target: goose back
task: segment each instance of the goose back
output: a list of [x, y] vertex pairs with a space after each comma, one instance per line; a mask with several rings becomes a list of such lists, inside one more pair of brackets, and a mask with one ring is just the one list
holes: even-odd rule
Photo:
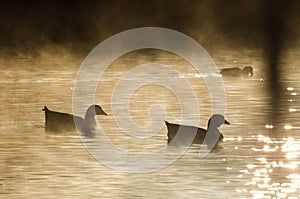
[[[205, 129], [196, 127], [194, 126], [181, 125], [172, 123], [170, 123], [167, 121], [165, 121], [165, 123], [167, 127], [168, 133], [167, 132], [168, 140], [168, 144], [170, 144], [173, 139], [174, 139], [176, 135], [180, 137], [176, 138], [177, 142], [181, 142], [181, 144], [191, 143], [191, 139], [193, 144], [202, 144], [206, 135], [207, 131]], [[177, 133], [181, 132], [180, 133], [180, 134]], [[178, 144], [179, 143], [175, 144], [178, 145]]]
[[45, 111], [45, 128], [46, 132], [53, 132], [57, 133], [64, 132], [68, 132], [75, 131], [76, 127], [75, 122], [76, 122], [78, 130], [82, 132], [86, 136], [91, 137], [93, 134], [87, 125], [84, 119], [78, 116], [73, 115], [71, 114], [58, 112], [56, 111], [49, 110], [47, 106], [44, 106], [44, 109], [41, 110]]

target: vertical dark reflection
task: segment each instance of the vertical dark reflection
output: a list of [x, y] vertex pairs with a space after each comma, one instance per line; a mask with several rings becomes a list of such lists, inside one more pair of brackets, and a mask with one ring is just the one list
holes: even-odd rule
[[271, 107], [270, 116], [269, 120], [271, 121], [274, 126], [276, 133], [276, 129], [278, 130], [280, 123], [282, 112], [280, 108], [283, 100], [281, 100], [283, 88], [282, 82], [281, 71], [285, 69], [280, 63], [282, 58], [282, 54], [285, 50], [287, 39], [286, 40], [287, 26], [287, 21], [289, 17], [289, 12], [292, 1], [290, 0], [285, 1], [277, 0], [270, 0], [266, 1], [264, 6], [266, 13], [266, 24], [265, 28], [266, 36], [265, 50], [266, 54], [266, 62], [269, 69], [269, 87], [268, 87], [271, 99], [270, 103]]

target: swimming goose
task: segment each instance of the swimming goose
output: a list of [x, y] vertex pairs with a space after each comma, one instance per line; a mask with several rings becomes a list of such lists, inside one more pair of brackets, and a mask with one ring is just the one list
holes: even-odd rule
[[[168, 131], [167, 135], [168, 137], [168, 144], [170, 145], [181, 146], [185, 146], [191, 142], [191, 140], [193, 144], [206, 144], [209, 148], [213, 148], [215, 145], [214, 139], [218, 142], [223, 140], [223, 135], [219, 131], [217, 128], [223, 124], [230, 124], [226, 119], [225, 121], [224, 116], [223, 116], [219, 114], [214, 114], [209, 120], [208, 122], [208, 126], [207, 130], [193, 126], [189, 126], [170, 123], [167, 121], [165, 121]], [[173, 140], [179, 131], [181, 132], [178, 136], [173, 142]], [[209, 133], [210, 137], [206, 139], [205, 138], [207, 133]]]
[[242, 76], [253, 76], [253, 68], [251, 66], [247, 66], [242, 69], [238, 68], [230, 68], [222, 69], [220, 72], [222, 76], [233, 76], [237, 77]]
[[47, 106], [44, 106], [43, 112], [44, 110], [45, 112], [45, 128], [47, 132], [64, 132], [77, 130], [74, 121], [76, 122], [78, 130], [82, 132], [85, 136], [89, 137], [93, 137], [95, 135], [91, 132], [96, 129], [96, 122], [94, 116], [97, 115], [107, 115], [102, 109], [99, 105], [92, 105], [87, 109], [84, 120], [82, 117], [81, 117], [66, 113], [63, 113], [49, 110]]

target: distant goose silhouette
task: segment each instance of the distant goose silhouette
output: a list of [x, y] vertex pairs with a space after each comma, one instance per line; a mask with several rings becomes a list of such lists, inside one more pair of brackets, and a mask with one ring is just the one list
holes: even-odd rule
[[[209, 120], [207, 130], [193, 126], [189, 126], [170, 123], [166, 121], [165, 122], [166, 125], [168, 130], [167, 137], [168, 135], [168, 144], [170, 145], [181, 146], [185, 146], [192, 141], [193, 144], [206, 144], [211, 150], [215, 145], [215, 139], [218, 142], [223, 140], [223, 136], [219, 131], [217, 128], [223, 124], [230, 124], [226, 119], [225, 121], [224, 116], [223, 116], [219, 114], [214, 114]], [[209, 139], [205, 139], [205, 137], [208, 132], [209, 134]], [[176, 135], [177, 135], [176, 140], [174, 140], [174, 139]], [[180, 134], [176, 134], [180, 131], [181, 132]]]
[[41, 110], [45, 111], [45, 128], [47, 132], [65, 132], [77, 130], [74, 122], [76, 122], [78, 129], [78, 130], [82, 132], [84, 136], [91, 137], [95, 136], [94, 135], [92, 131], [96, 129], [96, 122], [94, 116], [97, 115], [107, 115], [102, 109], [99, 105], [92, 105], [87, 109], [84, 120], [82, 117], [72, 115], [72, 114], [58, 112], [49, 110], [47, 106], [44, 106], [44, 109]]
[[219, 72], [223, 75], [222, 76], [234, 77], [235, 75], [235, 77], [248, 76], [253, 76], [253, 68], [251, 66], [247, 66], [242, 69], [240, 68], [229, 68], [223, 69]]

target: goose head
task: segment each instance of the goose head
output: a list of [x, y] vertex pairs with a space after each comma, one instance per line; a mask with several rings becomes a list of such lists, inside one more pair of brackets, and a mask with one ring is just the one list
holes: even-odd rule
[[246, 75], [247, 73], [247, 76], [253, 76], [253, 68], [251, 66], [247, 66], [243, 68], [243, 72], [244, 70]]
[[226, 121], [223, 115], [217, 114], [213, 114], [215, 115], [212, 115], [208, 122], [208, 128], [211, 127], [216, 127], [214, 128], [221, 126], [223, 124], [231, 125], [230, 124], [227, 120]]
[[96, 105], [92, 105], [87, 109], [86, 113], [85, 118], [90, 117], [94, 117], [96, 115], [107, 115], [107, 113], [100, 107], [102, 106]]

